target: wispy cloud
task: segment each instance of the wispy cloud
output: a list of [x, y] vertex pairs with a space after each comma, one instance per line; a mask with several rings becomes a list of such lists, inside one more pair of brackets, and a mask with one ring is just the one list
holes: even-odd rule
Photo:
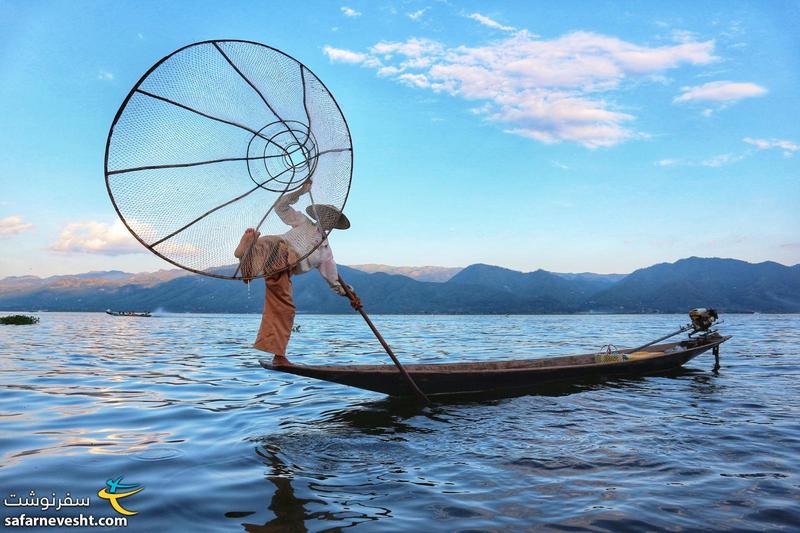
[[424, 8], [405, 14], [412, 20], [416, 20], [414, 21], [421, 19], [424, 14], [428, 9], [429, 8]]
[[345, 63], [361, 65], [369, 67], [376, 67], [380, 66], [380, 61], [369, 55], [352, 51], [346, 49], [342, 49], [329, 46], [325, 46], [322, 51], [328, 56], [331, 61]]
[[703, 166], [715, 168], [727, 165], [741, 160], [746, 156], [743, 154], [735, 154], [728, 153], [715, 156], [703, 160], [699, 163]]
[[682, 88], [682, 94], [678, 96], [673, 101], [677, 103], [694, 101], [711, 102], [725, 104], [732, 103], [745, 98], [761, 96], [767, 93], [767, 89], [754, 83], [746, 82], [718, 81], [714, 81], [699, 86], [687, 87]]
[[657, 165], [655, 166], [667, 167], [674, 166], [680, 163], [680, 161], [676, 159], [662, 159], [654, 163]]
[[24, 222], [21, 216], [10, 216], [0, 220], [0, 237], [9, 236], [19, 234], [30, 230], [34, 227], [32, 223]]
[[784, 157], [792, 157], [796, 152], [800, 151], [800, 145], [789, 140], [775, 139], [758, 139], [747, 137], [743, 139], [743, 141], [754, 146], [760, 150], [775, 149], [783, 150]]
[[713, 41], [694, 41], [659, 47], [642, 46], [614, 37], [582, 31], [570, 33], [554, 39], [541, 39], [525, 30], [520, 30], [509, 36], [482, 46], [447, 46], [431, 39], [412, 38], [405, 41], [380, 41], [363, 53], [327, 46], [323, 50], [332, 61], [355, 64], [376, 69], [379, 75], [416, 87], [481, 103], [472, 108], [488, 120], [502, 125], [505, 131], [545, 143], [572, 142], [591, 148], [614, 145], [644, 135], [629, 128], [634, 116], [617, 108], [601, 95], [618, 89], [627, 79], [638, 78], [646, 82], [652, 75], [684, 65], [704, 65], [715, 61]]
[[398, 79], [403, 82], [409, 85], [421, 88], [426, 88], [430, 87], [430, 83], [426, 76], [422, 74], [403, 73], [399, 75]]
[[362, 13], [351, 8], [346, 6], [342, 6], [340, 9], [343, 14], [347, 17], [351, 17], [352, 18], [357, 17], [362, 15]]
[[114, 79], [114, 75], [110, 72], [105, 70], [100, 70], [97, 76], [97, 79], [100, 80], [106, 81], [110, 81]]
[[69, 223], [65, 226], [56, 242], [50, 246], [50, 250], [58, 252], [71, 253], [85, 253], [105, 255], [118, 255], [144, 252], [144, 248], [135, 240], [120, 221], [109, 224], [93, 221]]
[[695, 32], [679, 29], [674, 29], [670, 32], [670, 36], [674, 41], [683, 43], [688, 42], [696, 41], [698, 36]]
[[701, 166], [705, 167], [716, 168], [728, 165], [745, 159], [749, 154], [746, 152], [739, 154], [729, 153], [721, 154], [701, 159], [662, 159], [655, 162], [655, 165], [661, 167], [674, 167], [678, 166], [693, 167]]
[[469, 15], [468, 14], [468, 18], [476, 21], [485, 26], [495, 29], [508, 32], [512, 32], [517, 29], [511, 26], [504, 25], [490, 18], [479, 13], [476, 12]]

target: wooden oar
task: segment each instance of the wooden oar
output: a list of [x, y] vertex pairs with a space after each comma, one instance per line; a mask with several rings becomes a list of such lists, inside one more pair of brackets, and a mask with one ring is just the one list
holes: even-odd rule
[[399, 370], [421, 403], [428, 406], [430, 402], [428, 398], [417, 385], [413, 379], [400, 362], [364, 310], [359, 299], [351, 289], [344, 281], [339, 275], [339, 281], [353, 306], [362, 316], [376, 337]]

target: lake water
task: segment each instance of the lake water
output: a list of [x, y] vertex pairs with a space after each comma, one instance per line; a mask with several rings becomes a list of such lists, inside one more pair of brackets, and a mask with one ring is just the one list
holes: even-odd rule
[[[128, 531], [319, 531], [351, 528], [360, 531], [482, 531], [542, 529], [612, 531], [723, 529], [738, 530], [800, 529], [800, 316], [730, 315], [720, 329], [735, 337], [722, 346], [720, 371], [713, 372], [713, 355], [705, 353], [671, 375], [546, 388], [541, 394], [477, 402], [449, 403], [418, 411], [412, 405], [368, 392], [266, 371], [256, 362], [260, 354], [250, 348], [260, 317], [253, 315], [169, 315], [140, 319], [85, 313], [42, 313], [39, 326], [0, 326], [0, 490], [12, 503], [29, 494], [91, 497], [90, 508], [41, 509], [2, 506], [3, 516], [118, 515], [96, 494], [111, 477], [145, 488], [119, 503], [138, 514], [128, 519]], [[687, 322], [686, 316], [377, 316], [373, 319], [405, 363], [537, 357], [594, 351], [606, 343], [629, 347], [669, 332]], [[383, 363], [389, 361], [359, 316], [301, 316], [289, 350], [296, 363]]]

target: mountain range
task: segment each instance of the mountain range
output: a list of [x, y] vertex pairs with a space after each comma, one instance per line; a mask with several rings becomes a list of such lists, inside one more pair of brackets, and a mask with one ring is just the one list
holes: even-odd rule
[[[445, 267], [390, 267], [383, 265], [340, 266], [340, 273], [357, 291], [369, 312], [403, 314], [516, 314], [607, 312], [612, 313], [682, 313], [694, 307], [714, 307], [723, 312], [800, 313], [800, 264], [790, 267], [773, 262], [753, 263], [732, 259], [692, 257], [640, 269], [630, 274], [555, 273], [541, 270], [525, 273], [487, 264], [475, 264], [462, 269]], [[230, 313], [259, 313], [263, 307], [264, 284], [260, 279], [250, 284], [190, 274], [181, 270], [164, 270], [153, 273], [130, 274], [118, 271], [94, 272], [78, 275], [49, 277], [19, 276], [0, 279], [0, 310], [101, 311], [106, 309], [144, 311]], [[300, 313], [352, 313], [345, 299], [333, 293], [317, 273], [293, 277], [295, 302]]]

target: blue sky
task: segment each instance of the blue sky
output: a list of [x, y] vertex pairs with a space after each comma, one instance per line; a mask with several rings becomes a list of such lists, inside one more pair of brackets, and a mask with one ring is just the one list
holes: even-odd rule
[[175, 49], [195, 41], [230, 38], [260, 41], [285, 51], [310, 67], [335, 95], [349, 123], [355, 150], [355, 171], [346, 211], [354, 227], [331, 238], [338, 263], [462, 266], [480, 261], [522, 270], [621, 272], [693, 255], [800, 263], [800, 166], [800, 6], [791, 2], [558, 2], [174, 2], [0, 2], [0, 118], [0, 258], [0, 275], [47, 275], [109, 269], [140, 271], [173, 267], [132, 243], [119, 226], [104, 186], [103, 155], [110, 122], [129, 89], [152, 64]]

